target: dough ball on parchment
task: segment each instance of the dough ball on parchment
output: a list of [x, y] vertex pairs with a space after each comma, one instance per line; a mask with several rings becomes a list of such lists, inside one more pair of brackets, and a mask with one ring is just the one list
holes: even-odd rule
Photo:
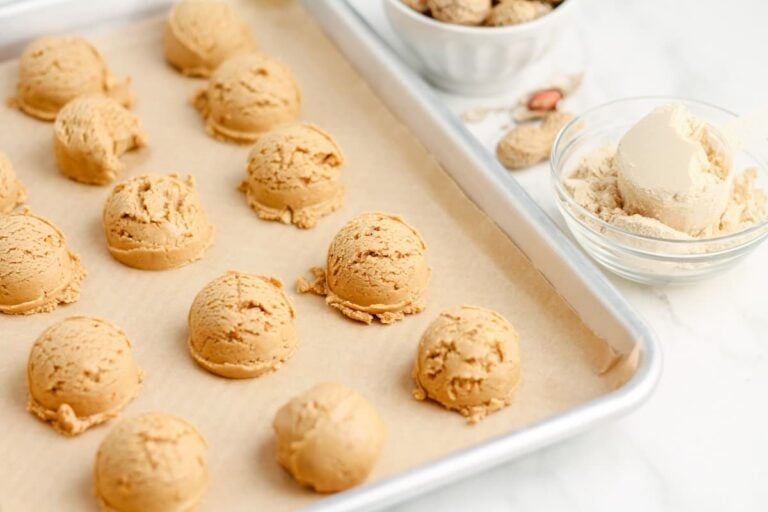
[[138, 393], [142, 379], [142, 373], [132, 356], [131, 343], [124, 331], [108, 321], [97, 317], [73, 316], [56, 323], [44, 331], [31, 348], [27, 366], [27, 377], [29, 392], [28, 410], [43, 421], [49, 422], [56, 431], [66, 435], [77, 435], [92, 427], [114, 418]]
[[189, 349], [195, 361], [208, 371], [228, 378], [244, 378], [257, 377], [267, 372], [276, 370], [296, 351], [297, 339], [294, 325], [295, 313], [291, 300], [284, 291], [281, 282], [276, 278], [231, 271], [209, 283], [200, 291], [194, 300], [189, 313]]
[[152, 412], [122, 420], [104, 439], [97, 452], [94, 471], [95, 489], [103, 512], [185, 512], [196, 510], [208, 487], [209, 475], [207, 460], [207, 443], [198, 430], [184, 419], [168, 413]]
[[11, 103], [27, 114], [42, 120], [53, 121], [61, 108], [71, 100], [82, 95], [93, 94], [103, 95], [111, 97], [126, 107], [130, 107], [133, 102], [133, 95], [129, 88], [129, 79], [119, 80], [112, 76], [102, 55], [91, 43], [81, 37], [69, 36], [45, 36], [31, 42], [23, 52], [19, 62], [19, 74], [15, 98], [11, 98]]
[[213, 137], [231, 142], [246, 143], [253, 142], [262, 134], [279, 126], [295, 121], [299, 114], [301, 103], [301, 93], [290, 69], [278, 60], [260, 53], [251, 53], [233, 57], [225, 61], [212, 75], [207, 86], [196, 94], [193, 103], [205, 119], [207, 132]]
[[107, 199], [103, 214], [103, 221], [109, 249], [114, 258], [127, 266], [148, 270], [160, 270], [179, 267], [200, 259], [214, 241], [214, 227], [210, 224], [201, 204], [191, 176], [183, 180], [177, 174], [136, 176], [118, 184]]
[[377, 411], [365, 398], [355, 391], [340, 384], [329, 382], [319, 384], [289, 401], [277, 413], [273, 423], [276, 438], [278, 462], [301, 484], [310, 487], [319, 492], [335, 492], [344, 490], [361, 483], [366, 479], [379, 457], [385, 441], [386, 429]]
[[310, 283], [300, 277], [297, 283], [298, 292], [312, 292], [326, 297], [326, 302], [349, 318], [369, 324], [375, 319], [386, 324], [403, 319], [405, 315], [420, 313], [425, 307], [423, 296], [431, 275], [431, 270], [425, 257], [427, 247], [418, 231], [396, 215], [375, 212], [361, 214], [350, 221], [340, 229], [329, 246], [325, 269], [316, 267], [311, 270], [315, 276], [314, 282]]
[[250, 206], [261, 219], [292, 223], [301, 228], [312, 228], [320, 218], [329, 214], [341, 207], [345, 190], [339, 179], [344, 160], [341, 150], [331, 135], [314, 125], [307, 123], [300, 123], [271, 131], [259, 138], [250, 153], [247, 170], [247, 177], [241, 185]]
[[164, 39], [164, 50], [167, 61], [185, 75], [207, 77], [223, 62], [232, 56], [253, 52], [257, 46], [252, 32], [246, 23], [231, 6], [228, 2], [220, 0], [182, 0], [173, 6], [168, 16]]
[[123, 153], [145, 146], [146, 138], [137, 116], [111, 98], [100, 96], [82, 96], [71, 101], [59, 111], [54, 124], [54, 151], [60, 172], [73, 180], [90, 184], [102, 185], [113, 181], [125, 166], [119, 158]]
[[497, 312], [475, 306], [464, 305], [444, 311], [429, 326], [421, 338], [413, 373], [416, 384], [413, 397], [422, 400], [428, 398], [436, 401], [449, 409], [458, 411], [473, 423], [511, 403], [519, 382], [520, 364], [518, 334], [509, 322]]
[[53, 311], [58, 305], [76, 302], [80, 294], [80, 283], [85, 275], [79, 256], [69, 250], [63, 233], [48, 220], [28, 213], [15, 213], [0, 216], [0, 313], [11, 314], [29, 314]]
[[4, 153], [0, 152], [0, 214], [9, 213], [19, 206], [23, 204], [27, 197], [26, 189], [14, 172], [13, 167], [10, 161]]

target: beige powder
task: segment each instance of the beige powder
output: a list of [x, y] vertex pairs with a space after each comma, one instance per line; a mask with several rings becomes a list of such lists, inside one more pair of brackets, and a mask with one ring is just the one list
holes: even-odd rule
[[578, 204], [605, 221], [628, 231], [646, 236], [677, 240], [710, 238], [739, 232], [765, 219], [767, 211], [766, 193], [755, 186], [757, 171], [752, 168], [734, 176], [732, 187], [724, 213], [714, 222], [699, 230], [687, 232], [675, 229], [654, 218], [626, 212], [618, 184], [618, 167], [616, 163], [616, 146], [603, 146], [584, 158], [575, 169], [564, 181], [565, 187]]
[[654, 218], [679, 231], [694, 233], [705, 230], [718, 222], [728, 202], [733, 178], [732, 151], [714, 128], [702, 120], [693, 116], [683, 104], [670, 104], [655, 109], [632, 126], [619, 141], [615, 158], [618, 175], [618, 189], [623, 201], [623, 208], [626, 212]]

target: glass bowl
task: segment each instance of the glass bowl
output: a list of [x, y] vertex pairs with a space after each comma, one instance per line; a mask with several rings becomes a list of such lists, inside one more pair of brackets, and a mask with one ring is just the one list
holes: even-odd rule
[[[563, 179], [572, 172], [582, 158], [598, 148], [610, 144], [617, 144], [626, 131], [642, 117], [657, 107], [674, 103], [684, 104], [692, 114], [717, 128], [734, 119], [737, 115], [722, 108], [699, 102], [670, 97], [642, 97], [617, 100], [589, 110], [576, 118], [563, 128], [554, 143], [550, 160], [552, 179], [557, 204], [572, 234], [585, 251], [601, 265], [626, 279], [652, 285], [682, 284], [699, 281], [730, 268], [759, 245], [768, 235], [768, 218], [740, 232], [706, 239], [672, 240], [638, 234], [608, 223], [577, 203], [563, 184]], [[733, 152], [734, 172], [738, 174], [749, 168], [756, 168], [758, 176], [756, 186], [768, 192], [768, 177], [765, 160], [756, 154], [767, 154], [768, 145]]]

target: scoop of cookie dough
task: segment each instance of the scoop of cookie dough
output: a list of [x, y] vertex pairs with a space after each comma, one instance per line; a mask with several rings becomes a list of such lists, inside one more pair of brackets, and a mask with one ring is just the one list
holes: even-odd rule
[[108, 198], [104, 207], [103, 220], [109, 250], [113, 257], [127, 266], [148, 270], [162, 270], [182, 266], [202, 258], [204, 252], [212, 245], [214, 238], [214, 229], [203, 210], [191, 176], [183, 180], [177, 174], [163, 175], [152, 174], [132, 178], [117, 185]]
[[91, 427], [107, 421], [115, 416], [137, 395], [142, 378], [142, 374], [131, 354], [131, 343], [123, 330], [106, 320], [95, 317], [75, 316], [64, 319], [46, 329], [33, 345], [28, 359], [27, 376], [29, 391], [28, 410], [43, 421], [49, 422], [56, 431], [66, 435], [77, 435]]
[[84, 183], [102, 185], [113, 181], [124, 166], [119, 157], [125, 152], [142, 147], [146, 142], [138, 117], [111, 98], [100, 96], [83, 96], [73, 100], [58, 112], [54, 126], [54, 151], [60, 172], [71, 179]]
[[423, 296], [431, 274], [431, 269], [425, 259], [426, 245], [417, 230], [409, 225], [400, 216], [377, 212], [361, 214], [343, 226], [333, 239], [328, 250], [325, 270], [318, 267], [311, 269], [316, 278], [312, 284], [301, 278], [296, 282], [299, 293], [310, 292], [325, 296], [327, 304], [337, 309], [348, 318], [369, 324], [376, 318], [382, 323], [387, 324], [403, 319], [405, 315], [420, 313], [425, 307]]
[[14, 172], [13, 167], [10, 161], [4, 153], [0, 152], [0, 214], [9, 213], [17, 207], [23, 204], [26, 199], [26, 189]]
[[104, 438], [97, 452], [94, 473], [96, 495], [104, 512], [185, 512], [196, 510], [208, 487], [209, 475], [207, 460], [207, 443], [197, 429], [185, 420], [172, 414], [157, 412], [151, 412], [123, 420]]
[[292, 223], [301, 228], [312, 228], [319, 219], [341, 207], [343, 200], [344, 188], [339, 179], [344, 160], [340, 149], [332, 137], [317, 126], [307, 123], [301, 123], [272, 131], [259, 138], [250, 153], [247, 171], [248, 175], [240, 187], [246, 194], [249, 205], [262, 219]]
[[513, 25], [531, 21], [544, 15], [552, 11], [552, 5], [543, 1], [533, 0], [502, 0], [502, 2], [494, 6], [485, 22], [488, 26], [500, 26]]
[[11, 314], [29, 314], [53, 311], [58, 305], [76, 302], [80, 294], [80, 283], [85, 275], [78, 256], [69, 250], [64, 236], [61, 231], [46, 219], [26, 213], [14, 213], [0, 216], [0, 313]]
[[255, 39], [251, 30], [227, 2], [220, 0], [182, 0], [173, 6], [168, 17], [164, 38], [165, 56], [169, 63], [186, 75], [207, 77], [223, 62], [233, 56], [252, 52], [256, 47]]
[[257, 377], [267, 372], [276, 370], [296, 351], [297, 339], [294, 326], [295, 312], [291, 301], [284, 291], [281, 282], [276, 278], [231, 271], [206, 285], [198, 294], [194, 300], [189, 313], [189, 349], [195, 361], [208, 371], [228, 378], [244, 378]]
[[417, 400], [432, 399], [449, 409], [458, 411], [473, 423], [511, 403], [519, 381], [520, 361], [517, 332], [507, 320], [496, 312], [475, 306], [465, 305], [444, 311], [429, 326], [421, 338], [413, 373], [416, 384], [414, 395]]
[[263, 133], [293, 121], [298, 117], [301, 105], [301, 94], [293, 75], [286, 65], [275, 59], [260, 53], [251, 53], [230, 58], [214, 71], [206, 88], [198, 92], [193, 101], [195, 106], [204, 117], [208, 133], [215, 138], [241, 143], [253, 142]]
[[35, 40], [26, 47], [19, 61], [19, 74], [16, 97], [10, 102], [28, 115], [47, 121], [53, 121], [57, 113], [66, 103], [79, 96], [90, 94], [107, 95], [128, 108], [133, 102], [133, 96], [128, 87], [129, 79], [119, 80], [112, 76], [102, 55], [92, 44], [83, 38], [71, 36], [47, 36]]
[[329, 382], [318, 385], [292, 399], [278, 411], [273, 423], [276, 439], [278, 461], [300, 484], [311, 487], [318, 492], [335, 492], [344, 490], [361, 483], [365, 480], [378, 459], [385, 441], [385, 427], [377, 411], [365, 398], [355, 391], [340, 384]]
[[466, 25], [479, 25], [485, 20], [491, 11], [492, 0], [427, 0], [427, 4], [432, 15], [437, 20], [448, 23]]

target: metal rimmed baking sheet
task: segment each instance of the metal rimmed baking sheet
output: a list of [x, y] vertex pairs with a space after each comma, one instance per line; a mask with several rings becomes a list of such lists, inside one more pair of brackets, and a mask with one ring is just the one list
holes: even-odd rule
[[[98, 41], [116, 74], [132, 74], [139, 99], [136, 109], [151, 139], [147, 151], [125, 157], [131, 168], [124, 177], [147, 171], [191, 173], [196, 177], [202, 200], [217, 228], [217, 242], [203, 260], [186, 268], [157, 274], [124, 268], [108, 256], [100, 227], [101, 207], [109, 189], [76, 185], [56, 173], [51, 146], [51, 126], [3, 107], [0, 122], [6, 128], [0, 142], [30, 190], [30, 207], [60, 225], [89, 271], [80, 302], [49, 315], [0, 318], [0, 337], [7, 347], [0, 365], [0, 413], [8, 425], [0, 446], [6, 462], [0, 470], [0, 505], [5, 510], [94, 509], [90, 468], [96, 448], [111, 423], [73, 439], [63, 439], [24, 411], [26, 355], [35, 337], [49, 324], [71, 314], [98, 314], [126, 328], [148, 380], [140, 396], [123, 414], [127, 416], [147, 410], [169, 410], [190, 419], [210, 440], [212, 483], [205, 507], [224, 510], [289, 510], [308, 505], [327, 510], [370, 510], [547, 444], [636, 406], [650, 391], [659, 367], [651, 335], [589, 263], [548, 222], [543, 214], [475, 148], [459, 124], [434, 105], [423, 85], [408, 75], [340, 1], [307, 2], [314, 16], [343, 46], [356, 71], [305, 11], [293, 2], [266, 0], [238, 4], [258, 34], [263, 49], [287, 62], [295, 71], [306, 97], [302, 118], [317, 123], [333, 133], [348, 156], [346, 206], [310, 231], [258, 220], [235, 188], [243, 175], [248, 148], [210, 140], [187, 100], [204, 83], [177, 75], [163, 61], [160, 43], [162, 20], [130, 26]], [[186, 313], [194, 295], [207, 282], [230, 268], [279, 276], [291, 287], [298, 274], [321, 262], [333, 233], [355, 213], [379, 209], [404, 215], [426, 238], [434, 276], [427, 295], [428, 311], [392, 326], [363, 326], [340, 317], [316, 297], [295, 295], [301, 349], [279, 373], [248, 381], [226, 381], [198, 369], [186, 352]], [[439, 310], [466, 301], [500, 310], [522, 334], [523, 381], [516, 404], [471, 428], [459, 415], [410, 399], [410, 365], [420, 333]], [[379, 407], [390, 429], [385, 451], [367, 486], [324, 499], [298, 487], [273, 461], [270, 421], [278, 405], [297, 392], [323, 379], [336, 379], [357, 388]], [[16, 76], [14, 62], [0, 67], [0, 91], [11, 94]]]

